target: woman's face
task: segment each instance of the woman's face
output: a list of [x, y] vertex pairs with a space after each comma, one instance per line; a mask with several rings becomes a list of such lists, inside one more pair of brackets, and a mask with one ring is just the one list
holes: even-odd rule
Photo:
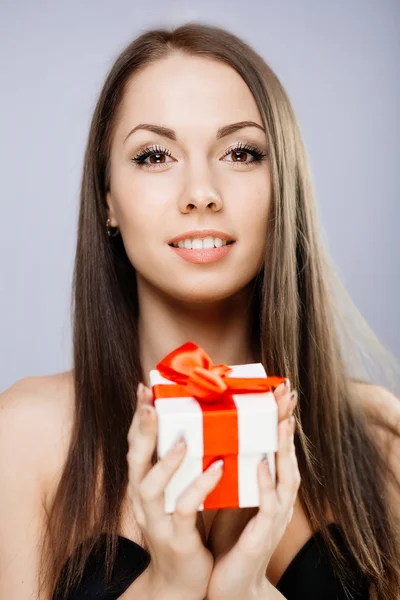
[[[254, 278], [262, 264], [267, 232], [267, 221], [271, 198], [271, 187], [266, 138], [260, 114], [252, 94], [238, 73], [227, 65], [202, 57], [194, 57], [175, 53], [150, 65], [131, 79], [123, 99], [111, 149], [111, 184], [107, 199], [112, 226], [119, 225], [127, 255], [137, 272], [138, 286], [145, 283], [174, 299], [186, 302], [205, 302], [222, 300], [240, 291]], [[186, 251], [175, 250], [170, 244], [177, 236], [187, 240], [207, 238], [205, 246], [221, 246], [218, 233], [207, 235], [205, 230], [218, 230], [235, 242], [216, 250], [192, 249], [188, 241]], [[256, 124], [224, 131], [218, 130], [244, 121]], [[148, 125], [169, 130], [154, 132]], [[203, 245], [197, 241], [194, 246]], [[145, 129], [138, 126], [147, 124]]]

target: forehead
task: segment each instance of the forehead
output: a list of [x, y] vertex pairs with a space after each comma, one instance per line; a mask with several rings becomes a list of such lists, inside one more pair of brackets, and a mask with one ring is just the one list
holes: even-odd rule
[[174, 128], [216, 129], [222, 125], [243, 120], [253, 120], [262, 125], [262, 119], [255, 101], [246, 83], [236, 71], [228, 65], [209, 58], [185, 55], [180, 53], [175, 53], [146, 66], [141, 72], [132, 76], [126, 88], [120, 111], [120, 128], [131, 127], [140, 122], [160, 124]]

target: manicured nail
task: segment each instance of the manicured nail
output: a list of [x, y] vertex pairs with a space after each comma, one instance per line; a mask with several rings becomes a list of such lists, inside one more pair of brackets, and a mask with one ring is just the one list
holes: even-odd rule
[[269, 464], [268, 457], [265, 455], [262, 460], [261, 462], [263, 468], [268, 475], [268, 477], [271, 477], [270, 465]]
[[208, 472], [212, 474], [216, 474], [220, 472], [224, 464], [224, 463], [223, 459], [220, 459], [211, 464], [212, 465], [208, 468]]
[[143, 389], [144, 387], [142, 382], [139, 382], [137, 389], [137, 394], [138, 396], [142, 394], [143, 393]]
[[296, 406], [298, 398], [298, 394], [296, 390], [292, 392], [290, 396], [290, 402], [294, 409], [295, 405]]
[[275, 392], [286, 394], [290, 391], [291, 383], [290, 385], [290, 381], [287, 377], [284, 381], [279, 384], [275, 390]]
[[183, 435], [181, 435], [176, 441], [172, 447], [172, 451], [178, 453], [182, 452], [186, 447], [186, 441]]

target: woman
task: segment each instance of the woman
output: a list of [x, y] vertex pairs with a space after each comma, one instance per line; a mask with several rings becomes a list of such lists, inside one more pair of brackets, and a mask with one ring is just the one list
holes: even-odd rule
[[[22, 380], [3, 393], [0, 438], [2, 509], [0, 513], [0, 597], [15, 600], [61, 598], [216, 600], [295, 598], [374, 598], [394, 600], [400, 590], [399, 538], [398, 401], [387, 389], [357, 381], [348, 370], [347, 345], [341, 349], [328, 267], [319, 239], [307, 157], [289, 99], [274, 73], [250, 47], [223, 29], [189, 23], [172, 31], [157, 30], [143, 33], [122, 52], [109, 73], [94, 112], [84, 163], [74, 283], [74, 369], [70, 372]], [[165, 458], [154, 464], [157, 424], [148, 375], [162, 357], [189, 339], [203, 347], [215, 363], [236, 364], [262, 361], [268, 373], [290, 378], [275, 390], [280, 419], [276, 490], [264, 463], [258, 467], [261, 508], [197, 512], [197, 507], [218, 482], [224, 466], [217, 462], [182, 495], [172, 516], [162, 512], [162, 491], [185, 454], [185, 441], [180, 439]], [[295, 412], [295, 435], [290, 415]]]

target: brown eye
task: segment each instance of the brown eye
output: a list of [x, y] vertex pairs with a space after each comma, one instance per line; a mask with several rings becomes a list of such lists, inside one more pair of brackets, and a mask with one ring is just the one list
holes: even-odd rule
[[247, 144], [239, 144], [234, 147], [227, 150], [223, 158], [232, 157], [232, 160], [225, 160], [233, 166], [238, 166], [242, 164], [248, 166], [250, 166], [259, 163], [266, 157], [266, 153], [256, 147], [251, 146]]
[[159, 167], [169, 163], [174, 161], [166, 159], [171, 158], [171, 153], [167, 149], [160, 146], [152, 146], [145, 148], [136, 156], [131, 159], [133, 163], [140, 167], [148, 168]]
[[[153, 164], [161, 164], [165, 162], [165, 155], [164, 154], [156, 153], [158, 154], [153, 154], [148, 157], [150, 159], [150, 163]], [[162, 160], [163, 158], [164, 160]]]
[[[234, 151], [231, 153], [234, 157], [234, 162], [246, 162], [246, 158], [248, 153], [244, 151]], [[239, 159], [241, 154], [242, 155], [242, 159], [244, 154], [244, 160]]]

